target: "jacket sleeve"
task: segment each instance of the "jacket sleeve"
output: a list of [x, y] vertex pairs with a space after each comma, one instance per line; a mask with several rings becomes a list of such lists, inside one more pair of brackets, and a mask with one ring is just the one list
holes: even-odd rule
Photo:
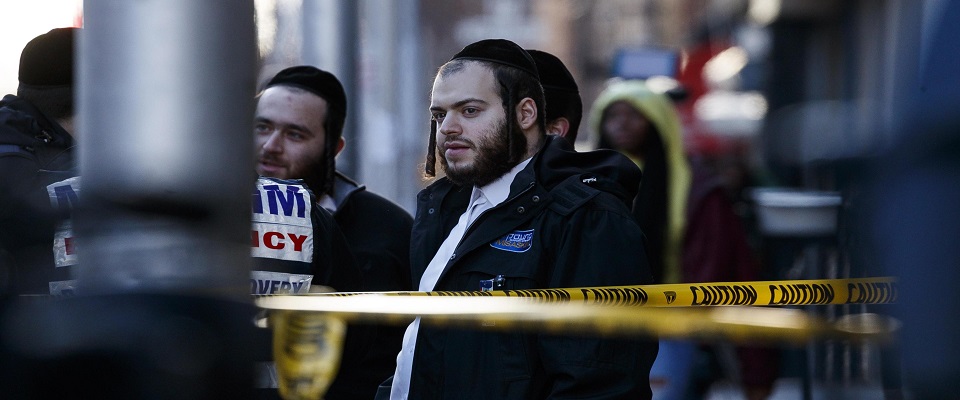
[[[317, 240], [322, 240], [324, 262], [315, 262], [314, 281], [340, 292], [363, 291], [363, 285], [360, 270], [350, 249], [347, 240], [331, 214], [321, 207], [314, 207], [315, 218], [319, 222], [318, 226], [324, 233], [316, 236]], [[342, 348], [341, 360], [337, 376], [325, 394], [326, 399], [332, 400], [358, 398], [357, 386], [353, 379], [363, 372], [363, 356], [372, 344], [375, 331], [368, 326], [349, 324]]]
[[[538, 344], [541, 361], [552, 384], [546, 397], [558, 399], [574, 398], [583, 399], [623, 398], [640, 399], [650, 398], [649, 372], [658, 350], [657, 339], [648, 337], [626, 338], [612, 338], [539, 335]], [[642, 244], [643, 236], [634, 219], [626, 211], [612, 210], [588, 206], [576, 211], [568, 218], [558, 241], [559, 246], [551, 252], [556, 255], [549, 287], [574, 287], [630, 285], [649, 283], [652, 279]]]
[[318, 231], [316, 238], [318, 244], [323, 250], [314, 262], [314, 283], [328, 286], [339, 292], [359, 291], [363, 289], [360, 271], [356, 264], [354, 257], [342, 232], [330, 213], [321, 207], [313, 207], [315, 224]]

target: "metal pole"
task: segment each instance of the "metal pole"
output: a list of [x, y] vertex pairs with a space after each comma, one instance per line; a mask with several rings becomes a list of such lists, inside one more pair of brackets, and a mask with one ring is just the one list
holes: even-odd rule
[[123, 292], [206, 293], [238, 298], [249, 293], [250, 247], [250, 195], [253, 181], [251, 128], [257, 59], [253, 1], [142, 0], [138, 1], [85, 1], [85, 27], [79, 42], [79, 131], [82, 210], [76, 221], [80, 263], [78, 278], [79, 291], [88, 294]]
[[361, 19], [366, 22], [362, 30], [364, 70], [362, 89], [363, 99], [364, 140], [368, 143], [388, 144], [384, 146], [365, 146], [360, 158], [362, 182], [370, 188], [391, 199], [412, 212], [415, 207], [416, 194], [420, 190], [421, 172], [419, 166], [423, 161], [429, 125], [425, 116], [428, 107], [426, 78], [432, 74], [423, 61], [419, 17], [419, 0], [375, 0], [364, 2]]
[[303, 2], [303, 35], [302, 60], [305, 64], [313, 65], [319, 68], [327, 70], [336, 75], [341, 82], [347, 95], [348, 107], [343, 134], [348, 143], [337, 159], [337, 169], [353, 177], [357, 176], [359, 160], [359, 147], [362, 121], [358, 118], [361, 106], [358, 68], [359, 30], [359, 6], [356, 0], [308, 0]]
[[[85, 1], [85, 20], [78, 47], [78, 135], [81, 177], [80, 207], [73, 219], [79, 263], [75, 268], [78, 295], [65, 301], [20, 304], [3, 315], [5, 340], [0, 369], [14, 372], [0, 383], [0, 391], [14, 398], [160, 398], [197, 399], [252, 398], [253, 351], [270, 347], [254, 340], [252, 320], [255, 310], [249, 299], [251, 196], [254, 181], [251, 138], [256, 59], [253, 1], [137, 0], [139, 1]], [[51, 371], [55, 371], [59, 384], [49, 385]]]
[[422, 186], [414, 184], [421, 182], [422, 174], [418, 166], [423, 160], [429, 134], [429, 122], [426, 116], [429, 103], [427, 93], [429, 86], [428, 79], [432, 78], [431, 66], [426, 66], [424, 52], [422, 47], [425, 42], [421, 33], [420, 8], [421, 0], [404, 0], [399, 2], [397, 13], [398, 40], [396, 45], [397, 57], [399, 67], [396, 91], [400, 102], [397, 109], [400, 129], [398, 133], [401, 143], [399, 148], [403, 150], [396, 162], [397, 179], [400, 183], [394, 199], [411, 213], [415, 212], [417, 194]]

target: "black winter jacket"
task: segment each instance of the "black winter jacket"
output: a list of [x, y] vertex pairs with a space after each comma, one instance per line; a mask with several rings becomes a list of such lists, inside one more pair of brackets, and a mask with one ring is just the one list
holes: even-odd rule
[[[343, 233], [362, 274], [364, 291], [402, 291], [411, 290], [409, 256], [410, 232], [413, 221], [409, 213], [391, 201], [367, 190], [361, 185], [338, 172], [335, 176], [333, 200], [337, 207], [332, 215]], [[390, 325], [353, 323], [348, 328], [348, 340], [359, 334], [368, 336], [369, 345], [359, 354], [344, 353], [345, 361], [357, 362], [353, 368], [344, 364], [325, 396], [328, 400], [347, 399], [372, 399], [376, 393], [379, 384], [392, 375], [395, 369], [397, 355], [401, 349], [404, 327]], [[352, 357], [360, 360], [345, 360]]]
[[47, 290], [47, 273], [53, 269], [53, 235], [59, 216], [51, 205], [46, 188], [48, 184], [76, 175], [73, 150], [75, 141], [59, 124], [48, 118], [29, 102], [12, 95], [7, 95], [0, 102], [0, 274], [8, 278], [0, 292], [46, 294]]
[[[439, 291], [480, 290], [480, 282], [502, 276], [500, 290], [648, 284], [653, 280], [642, 245], [643, 234], [629, 211], [641, 173], [631, 161], [614, 151], [575, 152], [566, 141], [548, 137], [546, 145], [514, 180], [507, 200], [480, 216], [467, 231], [434, 288]], [[621, 340], [539, 334], [499, 333], [434, 328], [423, 324], [418, 337], [411, 378], [410, 399], [479, 399], [608, 398], [641, 399], [650, 397], [649, 371], [657, 352], [656, 340]], [[440, 245], [467, 207], [472, 187], [458, 187], [443, 177], [420, 193], [411, 242], [411, 258], [414, 282], [418, 282]]]
[[413, 221], [408, 212], [389, 200], [369, 191], [362, 185], [337, 172], [335, 179], [335, 192], [334, 201], [337, 207], [332, 215], [342, 231], [363, 274], [365, 291], [401, 291], [412, 290], [410, 285], [409, 246], [410, 231]]

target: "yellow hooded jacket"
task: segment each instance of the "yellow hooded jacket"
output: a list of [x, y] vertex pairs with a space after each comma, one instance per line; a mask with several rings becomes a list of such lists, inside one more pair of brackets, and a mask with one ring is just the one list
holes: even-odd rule
[[[593, 103], [589, 116], [590, 125], [593, 130], [595, 144], [600, 142], [602, 117], [605, 109], [615, 102], [624, 101], [632, 105], [654, 125], [661, 136], [668, 170], [667, 183], [667, 199], [668, 211], [663, 253], [663, 283], [675, 283], [681, 281], [680, 264], [681, 250], [685, 220], [686, 206], [691, 180], [691, 169], [684, 154], [681, 125], [679, 118], [671, 100], [661, 93], [651, 91], [643, 81], [635, 80], [626, 80], [610, 83]], [[635, 160], [638, 166], [643, 169], [642, 160]]]

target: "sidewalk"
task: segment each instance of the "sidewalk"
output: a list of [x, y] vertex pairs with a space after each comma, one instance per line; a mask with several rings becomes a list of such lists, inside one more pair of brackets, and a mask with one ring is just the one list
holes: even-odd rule
[[[812, 392], [812, 400], [884, 400], [882, 388], [877, 384], [873, 385], [859, 384], [852, 384], [845, 387], [838, 385], [825, 386], [815, 383]], [[767, 400], [803, 400], [802, 383], [800, 378], [781, 378], [775, 383], [773, 392]], [[745, 398], [740, 388], [729, 382], [718, 382], [712, 386], [706, 397], [707, 400], [744, 400]]]

